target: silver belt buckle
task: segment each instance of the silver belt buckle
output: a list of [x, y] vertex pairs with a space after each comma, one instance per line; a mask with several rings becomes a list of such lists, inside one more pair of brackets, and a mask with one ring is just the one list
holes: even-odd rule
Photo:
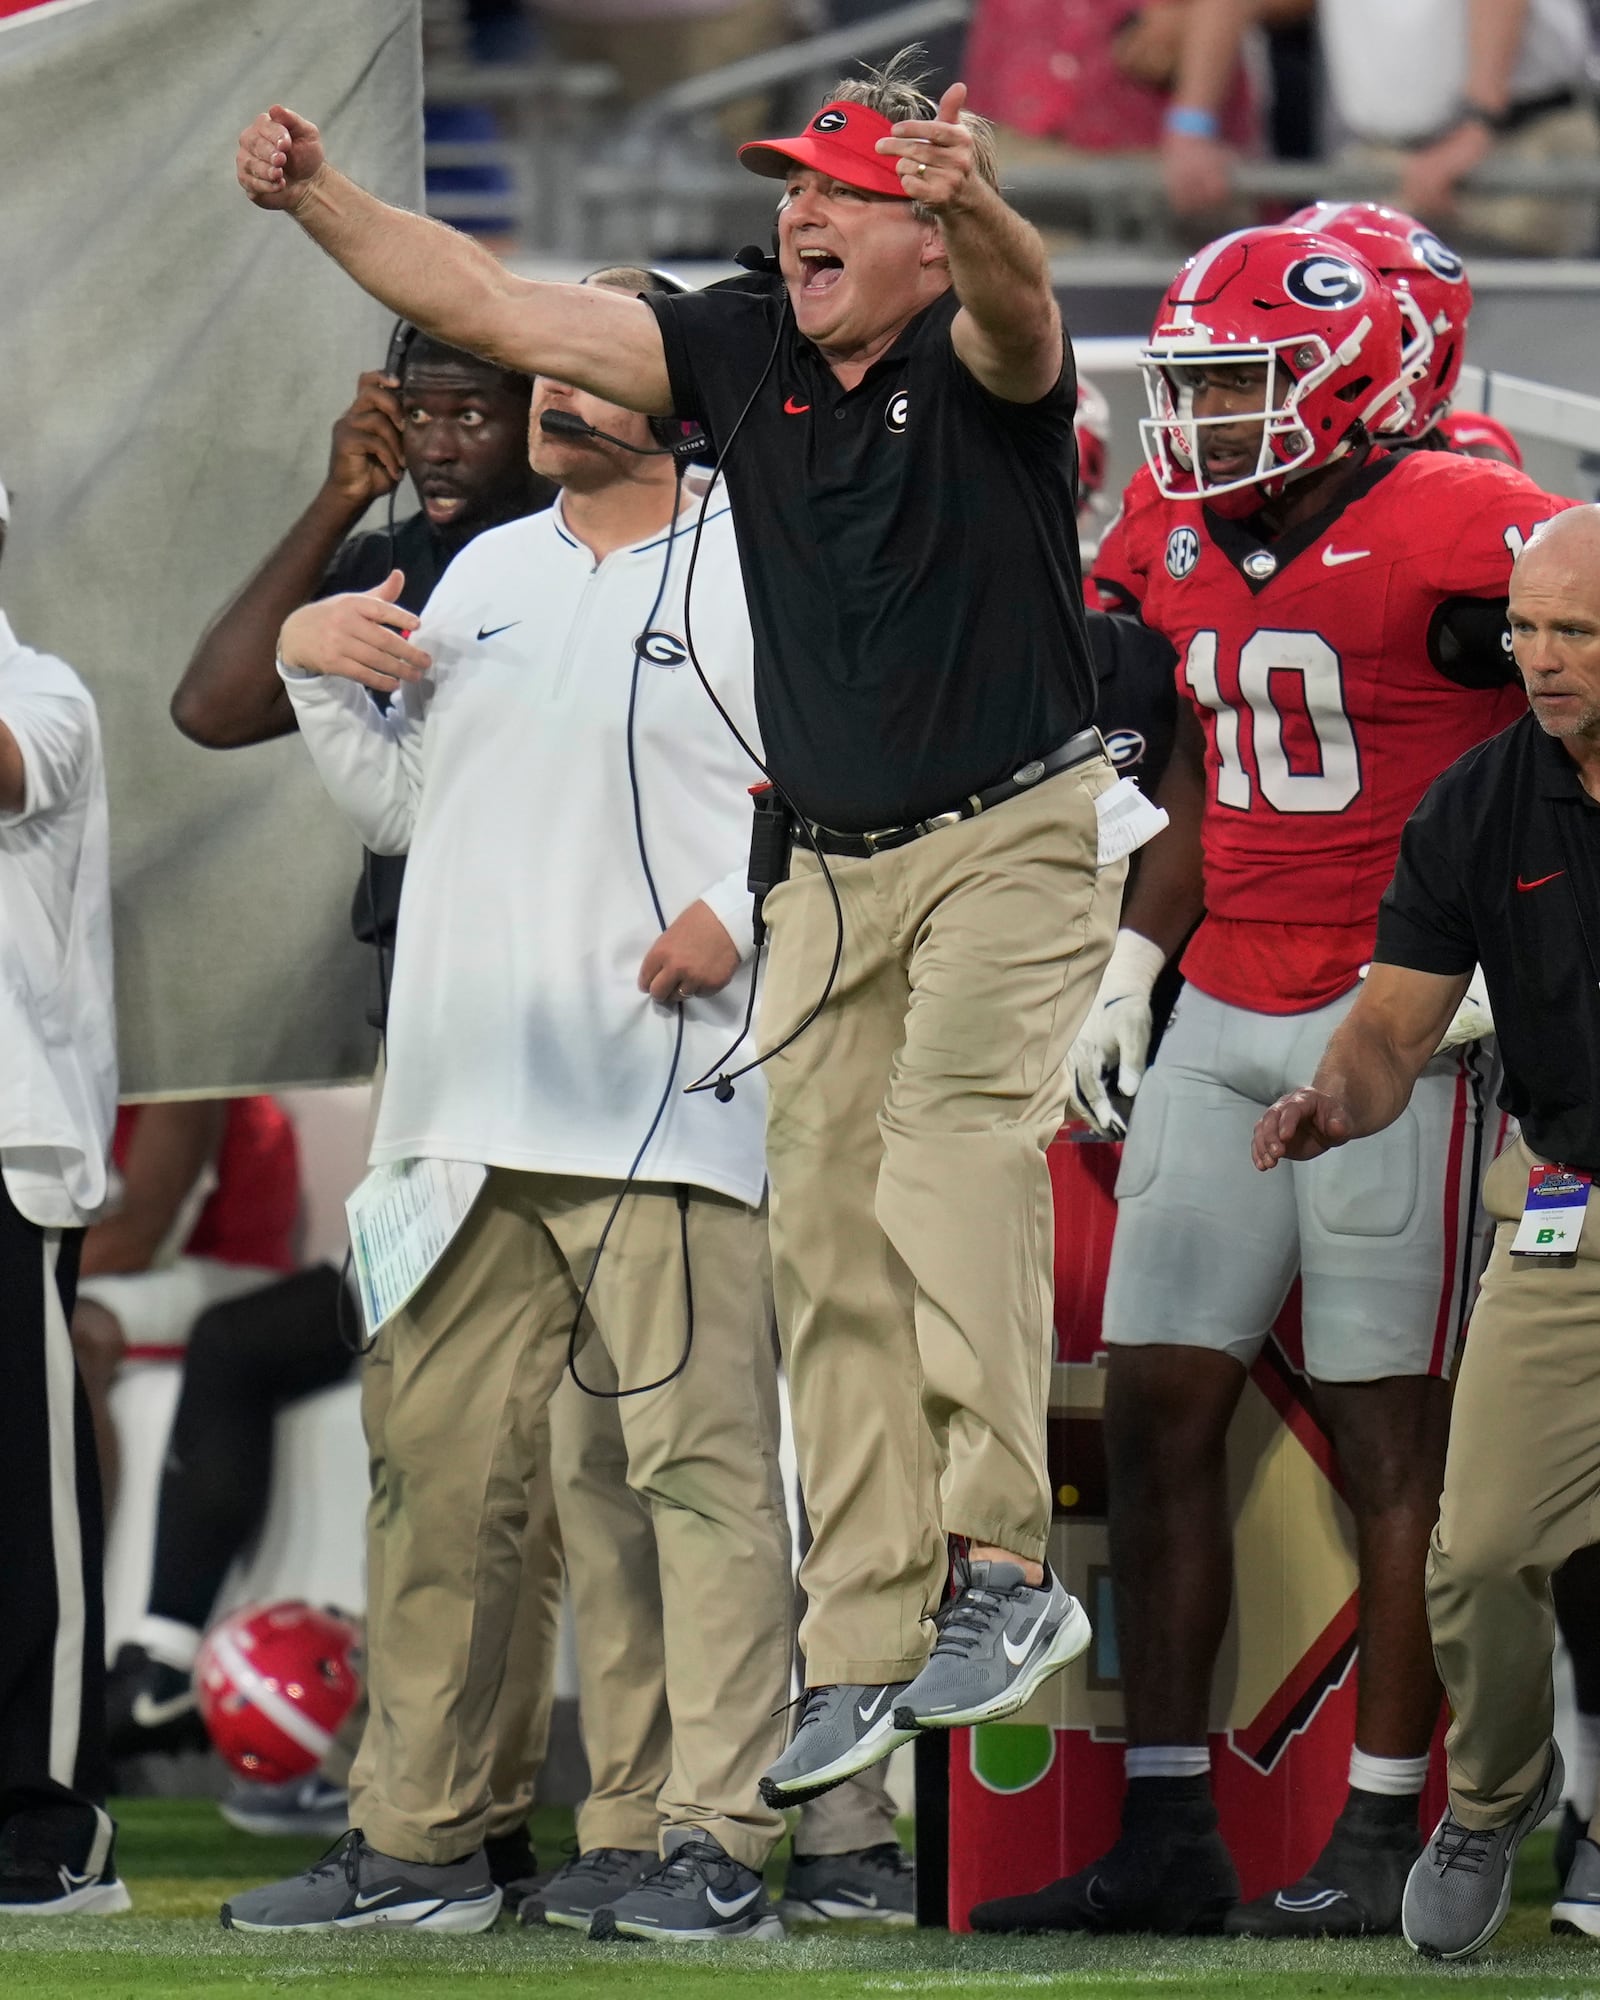
[[1019, 787], [1028, 787], [1038, 782], [1045, 774], [1045, 764], [1043, 760], [1032, 760], [1013, 773], [1012, 782]]

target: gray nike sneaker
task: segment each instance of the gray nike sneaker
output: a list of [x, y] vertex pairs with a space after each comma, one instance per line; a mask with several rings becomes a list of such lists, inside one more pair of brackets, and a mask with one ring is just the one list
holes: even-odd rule
[[621, 1896], [596, 1912], [589, 1934], [593, 1940], [629, 1938], [675, 1942], [772, 1940], [784, 1937], [783, 1925], [770, 1904], [762, 1874], [735, 1861], [712, 1836], [668, 1828], [662, 1838], [669, 1852]]
[[791, 1857], [778, 1914], [786, 1922], [866, 1922], [889, 1927], [913, 1925], [915, 1918], [915, 1869], [911, 1857], [894, 1841], [840, 1854]]
[[525, 1924], [543, 1923], [588, 1932], [596, 1912], [621, 1897], [658, 1863], [656, 1851], [601, 1847], [574, 1855], [520, 1909], [520, 1920]]
[[965, 1587], [938, 1613], [938, 1635], [927, 1665], [908, 1686], [895, 1711], [895, 1725], [904, 1730], [969, 1726], [1001, 1719], [1022, 1707], [1044, 1681], [1086, 1650], [1092, 1635], [1088, 1614], [1046, 1567], [1043, 1585], [1029, 1586], [1019, 1565], [998, 1561], [977, 1561], [967, 1566]]
[[881, 1760], [917, 1733], [915, 1726], [897, 1726], [895, 1708], [909, 1683], [882, 1685], [837, 1684], [805, 1691], [794, 1738], [758, 1783], [761, 1796], [770, 1809], [780, 1810], [807, 1802]]
[[1550, 1929], [1555, 1935], [1600, 1937], [1600, 1847], [1586, 1837], [1580, 1837], [1560, 1895], [1552, 1908]]
[[1402, 1906], [1402, 1929], [1407, 1942], [1423, 1956], [1451, 1959], [1466, 1956], [1486, 1944], [1505, 1920], [1511, 1900], [1514, 1860], [1521, 1843], [1541, 1822], [1561, 1797], [1565, 1771], [1559, 1751], [1552, 1742], [1550, 1764], [1544, 1781], [1512, 1821], [1495, 1829], [1475, 1830], [1464, 1826], [1448, 1808], [1408, 1876]]
[[458, 1933], [480, 1932], [492, 1927], [500, 1912], [503, 1891], [492, 1882], [483, 1850], [443, 1866], [411, 1863], [382, 1854], [365, 1843], [359, 1830], [351, 1830], [305, 1874], [236, 1896], [221, 1908], [222, 1927], [249, 1932], [341, 1930], [380, 1926]]

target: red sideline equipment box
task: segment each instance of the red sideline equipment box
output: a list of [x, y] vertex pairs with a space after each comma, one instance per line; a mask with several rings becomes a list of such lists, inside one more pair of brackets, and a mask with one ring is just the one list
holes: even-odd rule
[[[1222, 1826], [1247, 1900], [1297, 1879], [1318, 1855], [1345, 1795], [1355, 1713], [1356, 1575], [1353, 1528], [1327, 1436], [1316, 1419], [1300, 1363], [1296, 1290], [1250, 1377], [1229, 1441], [1229, 1483], [1235, 1531], [1235, 1601], [1215, 1677], [1211, 1726], [1213, 1780]], [[950, 1761], [949, 1921], [963, 1931], [972, 1905], [985, 1899], [1030, 1891], [1092, 1863], [1116, 1838], [1123, 1785], [1120, 1687], [1106, 1531], [1105, 1456], [1101, 1432], [1105, 1377], [1100, 1312], [1115, 1220], [1114, 1185], [1120, 1146], [1061, 1138], [1049, 1153], [1055, 1197], [1057, 1355], [1050, 1416], [1050, 1458], [1056, 1501], [1050, 1560], [1090, 1613], [1096, 1634], [1087, 1654], [1053, 1679], [1014, 1721], [953, 1734]], [[1442, 1755], [1436, 1742], [1434, 1768], [1422, 1801], [1421, 1822], [1430, 1826], [1444, 1807]]]

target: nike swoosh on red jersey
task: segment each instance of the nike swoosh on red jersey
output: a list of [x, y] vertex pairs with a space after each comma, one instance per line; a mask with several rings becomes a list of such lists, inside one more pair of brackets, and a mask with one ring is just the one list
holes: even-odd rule
[[786, 398], [783, 408], [785, 414], [791, 415], [804, 413], [810, 410], [811, 406], [809, 403], [799, 403], [791, 396]]
[[1517, 878], [1517, 889], [1524, 892], [1532, 890], [1564, 875], [1566, 871], [1562, 870], [1531, 881], [1524, 880], [1519, 874]]

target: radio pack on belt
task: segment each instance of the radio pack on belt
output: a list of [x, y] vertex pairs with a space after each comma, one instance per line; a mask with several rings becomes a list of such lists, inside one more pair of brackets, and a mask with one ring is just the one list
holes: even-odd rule
[[767, 893], [789, 877], [795, 826], [788, 808], [771, 781], [749, 788], [754, 807], [747, 881], [754, 903], [754, 927], [758, 948], [765, 932], [763, 908]]

